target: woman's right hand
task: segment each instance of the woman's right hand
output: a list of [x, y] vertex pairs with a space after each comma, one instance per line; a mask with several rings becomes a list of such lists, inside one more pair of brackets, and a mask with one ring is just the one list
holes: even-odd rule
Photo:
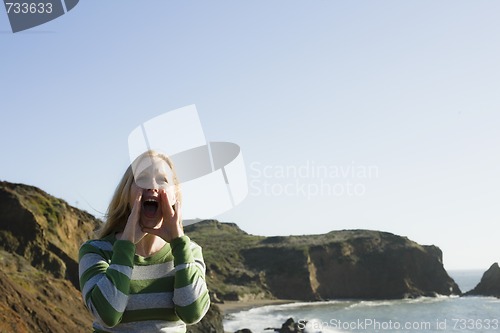
[[120, 238], [123, 240], [128, 240], [135, 244], [136, 244], [147, 234], [141, 230], [140, 222], [142, 192], [137, 190], [137, 194], [132, 207], [131, 212], [128, 218], [127, 223]]

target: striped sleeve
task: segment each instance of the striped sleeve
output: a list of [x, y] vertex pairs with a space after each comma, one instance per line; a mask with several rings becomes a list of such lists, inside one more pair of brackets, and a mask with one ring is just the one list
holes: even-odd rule
[[123, 240], [116, 240], [113, 245], [109, 242], [97, 240], [99, 241], [90, 241], [83, 244], [79, 252], [79, 271], [80, 287], [85, 304], [96, 320], [109, 327], [115, 326], [120, 322], [128, 301], [135, 249], [135, 245], [131, 242]]
[[193, 324], [201, 320], [208, 310], [210, 304], [210, 300], [205, 278], [205, 264], [203, 260], [201, 247], [192, 241], [185, 235], [175, 239], [171, 242], [172, 252], [174, 259], [175, 273], [174, 292], [173, 301], [175, 305], [175, 309], [178, 317], [187, 324]]

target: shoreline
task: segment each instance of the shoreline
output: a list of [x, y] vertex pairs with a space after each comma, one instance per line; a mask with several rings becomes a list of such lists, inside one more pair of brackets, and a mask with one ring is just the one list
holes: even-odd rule
[[273, 299], [265, 299], [261, 300], [237, 301], [226, 301], [223, 303], [213, 303], [218, 306], [224, 316], [233, 313], [249, 310], [253, 308], [261, 307], [271, 305], [277, 305], [293, 303], [298, 302], [295, 300]]

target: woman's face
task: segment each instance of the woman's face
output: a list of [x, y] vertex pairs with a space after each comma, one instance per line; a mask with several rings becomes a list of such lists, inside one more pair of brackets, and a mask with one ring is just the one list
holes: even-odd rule
[[175, 188], [173, 182], [172, 171], [166, 161], [158, 157], [149, 157], [144, 159], [135, 167], [134, 180], [131, 187], [129, 202], [132, 208], [135, 199], [139, 193], [142, 194], [140, 212], [140, 225], [151, 228], [156, 226], [161, 222], [163, 217], [159, 191], [164, 189], [167, 193], [170, 205], [174, 205], [176, 200], [175, 195]]

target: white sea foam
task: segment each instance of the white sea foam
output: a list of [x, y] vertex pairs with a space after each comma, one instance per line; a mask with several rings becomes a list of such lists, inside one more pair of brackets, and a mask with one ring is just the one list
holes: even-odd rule
[[389, 300], [385, 301], [359, 301], [352, 304], [347, 307], [346, 309], [356, 309], [362, 307], [372, 307], [389, 306], [394, 304], [394, 301], [390, 301]]

